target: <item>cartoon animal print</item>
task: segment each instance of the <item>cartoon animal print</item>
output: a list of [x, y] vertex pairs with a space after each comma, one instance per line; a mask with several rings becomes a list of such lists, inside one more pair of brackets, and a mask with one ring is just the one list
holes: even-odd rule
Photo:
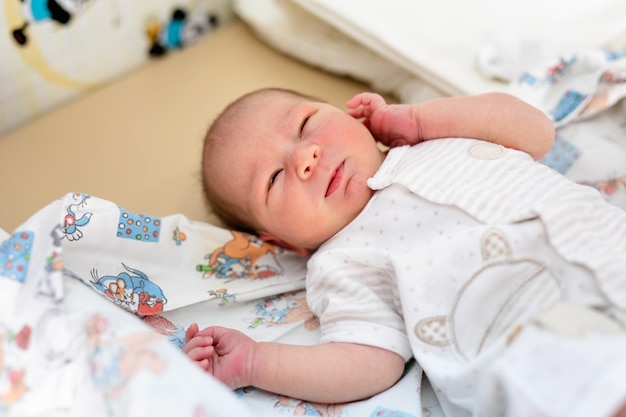
[[167, 337], [170, 342], [180, 349], [184, 348], [185, 340], [185, 329], [181, 326], [176, 326], [169, 319], [157, 314], [142, 317], [143, 321], [159, 333]]
[[[370, 415], [370, 417], [417, 417], [413, 415], [402, 411], [394, 410], [379, 406], [378, 405]], [[422, 410], [424, 413], [424, 408]]]
[[71, 319], [65, 309], [54, 307], [47, 310], [41, 314], [33, 330], [33, 342], [36, 343], [35, 349], [40, 352], [40, 356], [45, 360], [45, 366], [49, 368], [62, 368], [72, 363], [75, 359], [80, 346], [81, 340], [78, 336], [79, 331], [71, 327]]
[[233, 239], [204, 258], [209, 260], [206, 265], [198, 265], [196, 269], [203, 273], [203, 277], [213, 276], [224, 279], [253, 278], [268, 278], [282, 274], [283, 268], [275, 256], [283, 251], [279, 247], [264, 241], [257, 236], [232, 230]]
[[236, 296], [232, 294], [228, 293], [228, 290], [224, 288], [221, 288], [217, 290], [210, 290], [209, 293], [210, 297], [221, 300], [220, 301], [219, 306], [221, 307], [225, 305], [235, 301], [236, 300]]
[[108, 299], [130, 311], [140, 315], [149, 315], [163, 312], [164, 305], [167, 303], [167, 299], [159, 286], [149, 280], [146, 274], [141, 271], [128, 267], [122, 263], [127, 272], [122, 272], [115, 276], [111, 275], [98, 277], [97, 270], [94, 269], [91, 274], [93, 279], [91, 282], [95, 289], [105, 295]]
[[160, 374], [166, 369], [166, 363], [148, 346], [152, 343], [159, 340], [159, 335], [153, 332], [143, 332], [137, 331], [121, 337], [116, 335], [107, 318], [97, 314], [86, 320], [83, 328], [87, 337], [87, 344], [88, 352], [87, 357], [92, 380], [100, 389], [108, 394], [109, 398], [114, 398], [122, 392], [129, 381], [142, 370], [147, 370], [154, 374]]
[[345, 415], [344, 412], [345, 404], [326, 404], [307, 402], [279, 395], [273, 407], [281, 410], [278, 412], [287, 412], [291, 415], [296, 416], [308, 416], [331, 417], [341, 417]]
[[[85, 0], [20, 0], [22, 16], [24, 20], [23, 25], [13, 30], [12, 33], [14, 39], [17, 44], [23, 46], [28, 43], [28, 38], [25, 30], [32, 24], [36, 24], [46, 21], [53, 21], [61, 25], [67, 25], [75, 14], [80, 10], [85, 2]], [[9, 1], [17, 1], [15, 0], [6, 0]]]
[[552, 85], [557, 83], [569, 70], [577, 61], [577, 56], [574, 55], [569, 61], [561, 57], [555, 65], [548, 67], [542, 76], [538, 78], [529, 73], [525, 73], [521, 78], [522, 82], [529, 85]]
[[0, 330], [0, 408], [4, 411], [12, 404], [21, 399], [27, 390], [24, 378], [25, 372], [23, 367], [8, 366], [6, 362], [10, 362], [15, 365], [16, 360], [6, 361], [7, 357], [14, 355], [19, 355], [28, 350], [30, 342], [31, 330], [30, 326], [24, 326], [16, 333], [7, 329]]
[[612, 178], [604, 180], [592, 181], [580, 181], [579, 184], [590, 186], [596, 189], [606, 198], [614, 195], [621, 190], [626, 191], [626, 175], [622, 175], [624, 176]]
[[146, 33], [150, 41], [149, 55], [153, 57], [160, 57], [166, 54], [170, 50], [181, 48], [194, 43], [202, 36], [214, 29], [218, 25], [218, 20], [215, 15], [198, 12], [192, 13], [188, 13], [183, 9], [179, 8], [174, 10], [169, 21], [162, 24], [155, 22], [151, 22], [146, 29]]
[[316, 330], [319, 326], [319, 321], [309, 309], [304, 296], [300, 297], [293, 293], [269, 297], [255, 305], [255, 316], [251, 321], [249, 328], [255, 328], [261, 326], [273, 326], [294, 323], [305, 320], [305, 328], [308, 330]]
[[37, 295], [55, 303], [60, 303], [63, 299], [63, 277], [65, 270], [62, 258], [59, 252], [53, 251], [51, 255], [46, 258], [45, 270], [48, 273], [39, 275], [37, 285]]
[[196, 270], [203, 273], [203, 278], [207, 278], [211, 276], [224, 279], [234, 279], [250, 277], [248, 271], [250, 271], [250, 263], [248, 258], [232, 258], [225, 254], [219, 254], [214, 264], [203, 265], [201, 264], [196, 266]]
[[92, 196], [82, 193], [75, 193], [72, 198], [78, 202], [68, 205], [66, 209], [66, 214], [64, 218], [64, 224], [63, 231], [66, 239], [70, 241], [76, 241], [82, 238], [83, 234], [82, 230], [78, 227], [82, 227], [88, 224], [93, 214], [89, 212], [79, 213], [80, 210], [85, 208], [87, 200]]
[[180, 231], [179, 227], [177, 225], [174, 231], [173, 229], [173, 233], [172, 240], [174, 240], [177, 246], [179, 246], [187, 239], [187, 235], [184, 232]]
[[50, 236], [52, 239], [52, 245], [56, 247], [60, 247], [62, 243], [62, 241], [65, 236], [64, 229], [62, 225], [61, 224], [57, 224], [52, 230], [50, 234]]

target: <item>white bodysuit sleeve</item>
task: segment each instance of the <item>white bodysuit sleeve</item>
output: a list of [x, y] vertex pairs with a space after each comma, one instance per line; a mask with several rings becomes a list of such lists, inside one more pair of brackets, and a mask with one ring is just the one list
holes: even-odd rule
[[[321, 328], [321, 339], [322, 343], [335, 342], [347, 342], [374, 346], [395, 352], [406, 360], [412, 357], [404, 323], [401, 313], [395, 278], [390, 269], [386, 268], [386, 260], [361, 248], [344, 251], [333, 250], [315, 254], [309, 262], [307, 281], [307, 301], [311, 310], [319, 317]], [[381, 258], [377, 264], [375, 257]]]

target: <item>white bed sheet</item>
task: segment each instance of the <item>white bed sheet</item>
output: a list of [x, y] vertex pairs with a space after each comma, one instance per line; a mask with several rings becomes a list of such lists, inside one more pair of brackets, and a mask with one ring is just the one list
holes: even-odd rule
[[626, 3], [622, 0], [584, 0], [573, 2], [565, 0], [531, 0], [522, 2], [514, 0], [477, 0], [469, 2], [454, 0], [422, 1], [390, 0], [383, 2], [372, 0], [291, 0], [352, 39], [407, 71], [418, 76], [447, 94], [473, 94], [506, 88], [506, 84], [485, 78], [477, 69], [476, 60], [478, 50], [506, 32], [524, 39], [533, 39], [545, 44], [551, 44], [564, 53], [594, 47], [623, 47], [626, 43]]

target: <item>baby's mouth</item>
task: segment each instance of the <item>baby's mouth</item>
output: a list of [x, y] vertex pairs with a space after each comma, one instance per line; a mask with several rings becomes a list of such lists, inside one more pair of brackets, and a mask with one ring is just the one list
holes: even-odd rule
[[332, 176], [329, 183], [325, 196], [326, 197], [330, 196], [332, 193], [338, 189], [341, 183], [342, 178], [343, 174], [344, 164], [342, 161], [342, 164], [337, 167]]

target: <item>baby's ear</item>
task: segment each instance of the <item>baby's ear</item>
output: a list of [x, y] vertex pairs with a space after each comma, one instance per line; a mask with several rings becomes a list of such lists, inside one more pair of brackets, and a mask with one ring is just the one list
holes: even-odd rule
[[305, 248], [300, 248], [290, 244], [280, 239], [275, 238], [267, 233], [259, 233], [259, 238], [264, 241], [278, 246], [291, 251], [301, 256], [306, 257], [310, 255], [310, 250]]

